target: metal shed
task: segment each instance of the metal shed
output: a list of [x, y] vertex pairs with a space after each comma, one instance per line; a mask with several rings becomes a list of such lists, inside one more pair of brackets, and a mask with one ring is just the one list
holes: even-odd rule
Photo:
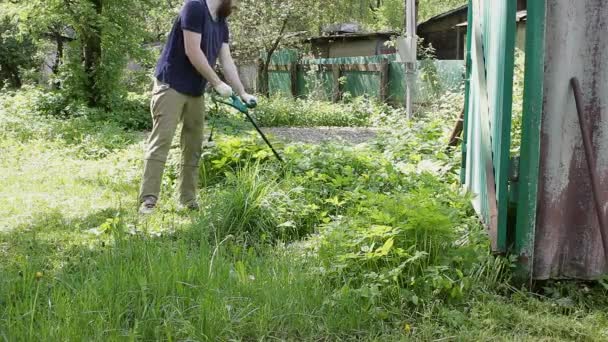
[[374, 32], [370, 33], [358, 32], [339, 32], [328, 35], [310, 38], [307, 41], [311, 43], [312, 50], [316, 58], [338, 58], [367, 56], [388, 55], [396, 53], [396, 49], [386, 44], [393, 37], [397, 36], [399, 32]]
[[608, 230], [606, 226], [608, 211], [608, 8], [603, 0], [541, 0], [528, 2], [523, 126], [520, 157], [510, 157], [514, 50], [516, 31], [516, 3], [512, 0], [470, 0], [468, 13], [467, 70], [465, 130], [463, 149], [463, 182], [469, 190], [476, 194], [475, 207], [491, 233], [494, 251], [511, 252], [518, 255], [521, 275], [529, 279], [555, 279], [562, 278], [595, 279], [608, 273]]

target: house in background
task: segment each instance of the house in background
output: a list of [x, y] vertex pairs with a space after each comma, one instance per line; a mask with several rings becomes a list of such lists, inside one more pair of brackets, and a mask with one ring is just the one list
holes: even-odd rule
[[468, 15], [468, 5], [465, 5], [433, 17], [426, 21], [419, 24], [417, 30], [417, 35], [422, 38], [425, 45], [431, 45], [435, 50], [435, 55], [437, 59], [444, 60], [460, 60], [464, 59], [464, 50], [467, 48], [465, 43], [467, 31], [466, 27], [459, 26], [459, 24], [466, 23]]
[[391, 38], [400, 34], [392, 31], [382, 32], [362, 32], [358, 24], [353, 23], [332, 25], [324, 28], [322, 36], [315, 37], [305, 40], [310, 43], [312, 52], [316, 58], [334, 58], [351, 57], [372, 56], [396, 53], [396, 48], [387, 43], [391, 41]]
[[[419, 24], [417, 33], [426, 45], [432, 45], [435, 50], [436, 58], [442, 60], [463, 60], [466, 48], [466, 43], [468, 12], [468, 4], [430, 18], [426, 21]], [[527, 13], [527, 0], [517, 0], [517, 36], [516, 47], [522, 50], [525, 50], [525, 36]]]

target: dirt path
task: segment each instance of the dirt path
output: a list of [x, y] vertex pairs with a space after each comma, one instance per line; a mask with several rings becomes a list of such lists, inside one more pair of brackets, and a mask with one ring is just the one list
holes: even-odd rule
[[263, 128], [264, 133], [268, 134], [277, 139], [287, 142], [299, 142], [316, 144], [330, 141], [343, 142], [351, 144], [358, 144], [367, 142], [376, 138], [378, 132], [377, 129], [367, 128], [356, 128], [326, 127], [304, 128], [280, 127], [276, 128]]

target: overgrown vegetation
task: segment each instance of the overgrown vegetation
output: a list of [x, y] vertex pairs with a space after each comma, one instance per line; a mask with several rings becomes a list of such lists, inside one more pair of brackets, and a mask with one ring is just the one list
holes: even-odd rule
[[290, 100], [277, 96], [260, 102], [260, 106], [256, 109], [255, 113], [256, 117], [261, 124], [266, 127], [277, 127], [281, 126], [302, 127], [317, 127], [321, 126], [344, 127], [363, 127], [372, 125], [373, 120], [381, 114], [391, 110], [388, 106], [377, 103], [373, 99], [357, 98], [349, 102], [334, 104], [328, 102], [304, 99]]
[[[0, 173], [8, 176], [0, 179], [0, 272], [0, 337], [5, 340], [113, 340], [127, 338], [139, 340], [430, 340], [446, 338], [466, 340], [606, 340], [606, 295], [608, 290], [599, 285], [552, 284], [538, 294], [528, 294], [509, 285], [511, 260], [490, 255], [487, 238], [458, 183], [459, 154], [446, 150], [446, 137], [462, 106], [462, 96], [448, 93], [439, 101], [420, 109], [416, 121], [404, 121], [401, 111], [360, 99], [333, 109], [345, 113], [359, 107], [363, 118], [381, 131], [377, 140], [359, 146], [286, 144], [279, 147], [288, 164], [280, 166], [256, 135], [246, 130], [241, 117], [227, 115], [217, 122], [215, 144], [206, 146], [201, 166], [203, 210], [196, 215], [178, 210], [169, 195], [174, 186], [178, 165], [175, 153], [167, 169], [160, 212], [143, 220], [136, 214], [143, 136], [85, 107], [70, 107], [78, 116], [47, 115], [54, 96], [33, 88], [0, 96]], [[280, 116], [286, 123], [313, 122], [316, 116], [299, 119], [296, 107], [331, 108], [333, 104], [298, 102], [281, 106], [262, 101], [260, 118]]]
[[[0, 3], [0, 33], [0, 82], [17, 89], [23, 84], [36, 84], [52, 87], [61, 92], [68, 103], [84, 103], [90, 107], [101, 108], [107, 111], [121, 111], [129, 91], [141, 92], [151, 85], [150, 75], [162, 46], [183, 1], [172, 0], [157, 2], [142, 0], [129, 1], [95, 0], [64, 1], [60, 0], [13, 1]], [[322, 0], [268, 1], [261, 3], [249, 0], [241, 0], [241, 8], [231, 20], [232, 51], [240, 62], [254, 62], [264, 55], [259, 91], [265, 93], [268, 64], [274, 52], [285, 47], [296, 47], [306, 50], [305, 38], [322, 34], [321, 30], [327, 25], [344, 22], [357, 22], [367, 31], [388, 30], [402, 31], [405, 14], [404, 1], [394, 0], [326, 1]], [[420, 0], [419, 5], [419, 21], [462, 4], [460, 0], [441, 0]]]
[[515, 56], [514, 81], [513, 90], [512, 116], [511, 137], [511, 156], [519, 156], [521, 147], [522, 131], [524, 87], [525, 53], [517, 48]]

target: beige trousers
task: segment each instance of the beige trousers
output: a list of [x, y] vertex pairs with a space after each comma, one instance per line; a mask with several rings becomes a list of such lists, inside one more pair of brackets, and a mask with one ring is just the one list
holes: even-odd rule
[[151, 101], [151, 112], [153, 120], [153, 129], [148, 141], [143, 178], [139, 197], [142, 202], [145, 197], [153, 196], [158, 200], [161, 187], [163, 173], [168, 154], [179, 122], [184, 122], [181, 134], [181, 172], [179, 181], [180, 203], [186, 205], [196, 202], [196, 193], [198, 185], [199, 163], [202, 150], [204, 123], [205, 119], [204, 96], [194, 97], [182, 94], [166, 85], [156, 80]]

